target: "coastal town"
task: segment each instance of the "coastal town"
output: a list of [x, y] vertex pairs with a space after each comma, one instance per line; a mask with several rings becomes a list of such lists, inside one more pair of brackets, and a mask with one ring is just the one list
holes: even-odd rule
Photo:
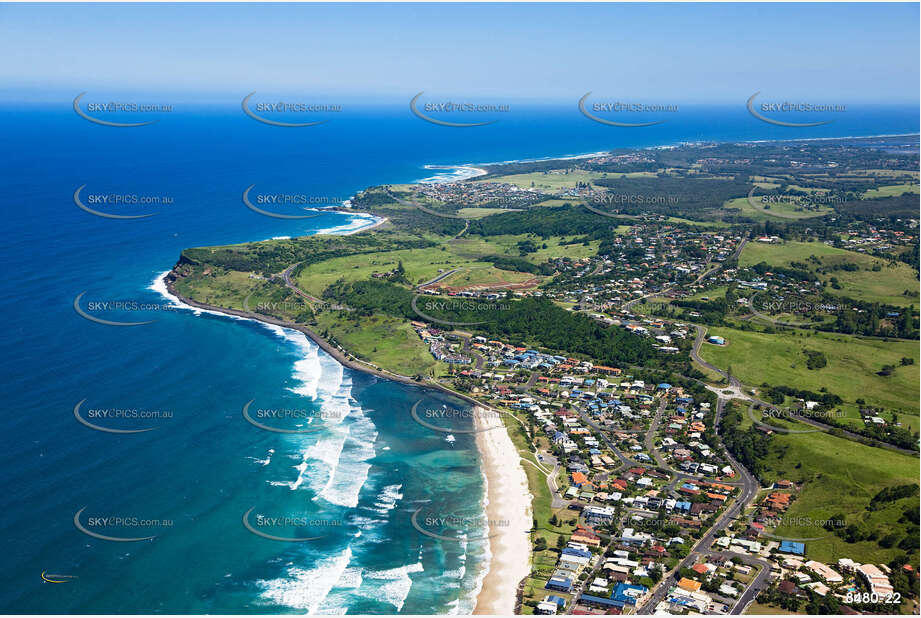
[[681, 0], [499, 0], [13, 1], [0, 5], [5, 253], [3, 412], [0, 617], [324, 617], [383, 618], [654, 617], [921, 616], [921, 18], [921, 0]]
[[[862, 145], [785, 147], [736, 144], [615, 153], [571, 161], [495, 166], [466, 181], [376, 186], [355, 194], [349, 206], [379, 218], [375, 232], [332, 242], [318, 237], [278, 242], [258, 257], [231, 247], [188, 251], [171, 276], [182, 299], [229, 297], [233, 304], [220, 309], [249, 317], [245, 299], [276, 299], [260, 312], [306, 333], [344, 365], [407, 383], [432, 387], [472, 407], [477, 432], [503, 428], [508, 438], [480, 447], [490, 479], [515, 471], [515, 488], [490, 485], [489, 518], [502, 521], [501, 507], [530, 512], [526, 552], [500, 527], [494, 560], [514, 562], [514, 570], [489, 572], [483, 590], [515, 589], [515, 597], [480, 602], [480, 609], [528, 614], [914, 613], [918, 610], [917, 483], [909, 482], [918, 457], [918, 408], [909, 395], [918, 357], [917, 216], [874, 216], [867, 202], [901, 203], [917, 197], [917, 177], [905, 171], [911, 163]], [[752, 185], [734, 176], [741, 168], [759, 174], [755, 189], [778, 192], [769, 201], [754, 200]], [[850, 170], [845, 190], [831, 189], [838, 180], [824, 177], [828, 169]], [[791, 199], [809, 191], [841, 195], [841, 201]], [[840, 500], [854, 473], [862, 479], [862, 491]], [[659, 193], [673, 180], [685, 189], [676, 201]], [[683, 202], [699, 205], [695, 220], [679, 216]], [[621, 183], [640, 192], [633, 201], [616, 193]], [[724, 203], [716, 219], [710, 205], [715, 196]], [[860, 365], [838, 360], [862, 354]]]
[[[780, 595], [786, 603], [804, 604], [829, 597], [846, 606], [866, 594], [882, 603], [899, 602], [888, 577], [891, 567], [842, 558], [830, 565], [804, 558], [806, 544], [770, 534], [797, 495], [796, 485], [784, 479], [767, 488], [751, 487], [751, 477], [723, 450], [711, 428], [717, 422], [711, 402], [698, 402], [681, 388], [666, 383], [648, 384], [619, 369], [546, 353], [479, 336], [468, 338], [414, 321], [416, 332], [443, 361], [473, 366], [456, 372], [467, 393], [497, 409], [512, 411], [535, 431], [531, 438], [539, 469], [546, 474], [553, 509], [571, 520], [569, 536], [558, 536], [556, 564], [543, 566], [525, 589], [529, 596], [524, 602], [536, 614], [608, 614], [612, 613], [701, 614], [739, 614], [760, 595]], [[653, 336], [664, 324], [642, 319], [642, 336]], [[534, 550], [547, 551], [546, 541], [537, 536]]]

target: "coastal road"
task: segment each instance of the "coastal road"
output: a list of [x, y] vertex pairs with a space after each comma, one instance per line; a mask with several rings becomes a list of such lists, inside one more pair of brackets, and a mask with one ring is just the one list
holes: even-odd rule
[[707, 329], [702, 326], [695, 324], [696, 334], [695, 340], [690, 353], [691, 359], [707, 369], [710, 370], [727, 379], [729, 383], [730, 390], [738, 390], [740, 397], [747, 398], [742, 392], [742, 384], [736, 377], [702, 359], [699, 354]]
[[[740, 494], [730, 507], [723, 513], [715, 523], [694, 546], [686, 558], [677, 565], [673, 571], [665, 575], [658, 585], [654, 588], [648, 600], [636, 613], [640, 614], [652, 614], [657, 606], [665, 597], [671, 585], [672, 575], [684, 568], [689, 568], [697, 563], [698, 559], [710, 548], [717, 536], [733, 522], [737, 517], [741, 516], [748, 505], [756, 496], [760, 486], [747, 469], [736, 461], [720, 442], [720, 447], [724, 448], [727, 459], [741, 477], [743, 483]], [[720, 419], [726, 399], [718, 398], [713, 427], [718, 428]]]
[[742, 561], [746, 565], [759, 568], [758, 574], [752, 582], [740, 596], [736, 601], [728, 615], [741, 615], [749, 604], [755, 600], [760, 592], [767, 588], [772, 566], [768, 561], [754, 556], [725, 551], [721, 551], [710, 554], [710, 560], [718, 560], [722, 561], [729, 560], [736, 558]]
[[[731, 391], [733, 397], [745, 400], [763, 407], [773, 408], [773, 405], [745, 392], [745, 387], [738, 378], [707, 362], [700, 357], [699, 353], [706, 331], [705, 327], [695, 324], [697, 334], [690, 355], [693, 361], [729, 380], [729, 386], [725, 388], [716, 388], [708, 387], [720, 394], [722, 390]], [[894, 451], [914, 457], [919, 456], [916, 451], [863, 436], [859, 434], [823, 423], [815, 419], [796, 414], [796, 420], [820, 430], [836, 436], [863, 443], [869, 440], [877, 447]], [[783, 433], [784, 429], [765, 425], [772, 430]]]
[[433, 284], [438, 282], [459, 271], [459, 268], [455, 268], [440, 274], [434, 278], [430, 280], [420, 284], [416, 288], [417, 290]]
[[622, 462], [623, 466], [614, 472], [616, 472], [625, 467], [633, 467], [638, 465], [637, 463], [627, 457], [620, 451], [618, 447], [609, 440], [605, 431], [596, 424], [593, 421], [589, 416], [580, 409], [579, 412], [580, 419], [584, 422], [600, 435], [601, 439], [605, 444]]
[[282, 277], [285, 285], [297, 294], [314, 303], [324, 303], [321, 299], [311, 295], [298, 288], [291, 278], [291, 273], [300, 263], [296, 263], [283, 270]]
[[651, 453], [658, 466], [676, 474], [677, 472], [668, 465], [661, 454], [655, 447], [654, 442], [655, 436], [663, 414], [667, 405], [667, 399], [663, 396], [661, 399], [655, 415], [645, 436], [644, 441], [644, 446], [647, 452]]

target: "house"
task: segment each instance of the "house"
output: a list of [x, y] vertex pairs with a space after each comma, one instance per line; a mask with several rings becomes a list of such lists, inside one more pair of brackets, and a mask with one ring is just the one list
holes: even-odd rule
[[587, 565], [591, 559], [591, 552], [586, 552], [582, 553], [577, 550], [572, 550], [569, 548], [563, 550], [558, 561], [558, 567], [571, 571], [577, 572]]
[[893, 588], [887, 576], [876, 566], [872, 564], [864, 564], [856, 568], [857, 574], [866, 582], [872, 594], [875, 594], [882, 598], [893, 593]]
[[572, 582], [571, 578], [566, 577], [559, 575], [552, 575], [545, 586], [546, 589], [569, 593], [572, 589]]
[[706, 565], [702, 563], [699, 563], [694, 565], [691, 569], [700, 575], [702, 575], [708, 572], [708, 569]]
[[575, 530], [570, 537], [570, 542], [575, 542], [582, 543], [588, 546], [596, 547], [600, 547], [601, 541], [600, 537], [590, 528], [579, 526]]
[[719, 588], [719, 592], [725, 596], [733, 597], [737, 597], [739, 593], [737, 589], [733, 586], [727, 583], [722, 583]]
[[638, 600], [644, 596], [648, 590], [645, 586], [632, 584], [620, 583], [615, 587], [610, 599], [622, 604], [620, 606], [630, 605], [635, 606]]
[[822, 563], [813, 560], [806, 562], [804, 566], [829, 583], [843, 583], [843, 577], [828, 566]]
[[698, 581], [683, 577], [678, 583], [678, 587], [689, 592], [698, 592], [700, 589], [702, 584]]
[[607, 507], [591, 506], [591, 505], [584, 508], [582, 513], [587, 523], [591, 524], [602, 523], [609, 523], [614, 519], [615, 511], [612, 507]]
[[542, 615], [556, 615], [560, 608], [556, 602], [552, 601], [550, 596], [549, 596], [539, 603], [535, 609], [535, 614]]
[[625, 528], [622, 533], [621, 540], [624, 544], [640, 546], [653, 539], [648, 533], [635, 533], [633, 528]]
[[779, 551], [783, 553], [789, 553], [797, 555], [804, 555], [805, 551], [805, 547], [804, 543], [799, 542], [787, 541], [782, 541], [780, 545]]

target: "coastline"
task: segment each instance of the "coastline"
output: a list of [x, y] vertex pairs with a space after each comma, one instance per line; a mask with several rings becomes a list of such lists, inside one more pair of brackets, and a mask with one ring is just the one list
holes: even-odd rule
[[386, 218], [375, 217], [377, 220], [373, 224], [344, 232], [340, 235], [351, 235], [355, 234], [376, 228], [388, 222], [390, 220]]
[[[918, 132], [903, 133], [841, 136], [829, 137], [790, 138], [738, 140], [717, 140], [679, 141], [661, 145], [645, 146], [613, 147], [598, 151], [575, 154], [569, 154], [556, 156], [534, 157], [500, 161], [453, 165], [425, 166], [427, 168], [459, 169], [466, 168], [482, 171], [487, 175], [491, 173], [487, 168], [500, 165], [586, 159], [606, 154], [615, 149], [622, 149], [639, 151], [668, 149], [680, 147], [707, 144], [757, 144], [845, 140], [891, 138], [921, 136]], [[472, 177], [478, 177], [485, 174], [477, 174]]]
[[473, 614], [484, 615], [513, 615], [519, 612], [518, 586], [531, 572], [531, 545], [529, 532], [533, 525], [532, 500], [528, 485], [528, 480], [515, 447], [504, 424], [502, 414], [482, 414], [490, 410], [478, 405], [474, 410], [474, 423], [477, 431], [476, 442], [481, 458], [481, 465], [486, 483], [485, 511], [488, 522], [490, 559], [477, 596]]
[[[478, 583], [472, 613], [482, 615], [510, 615], [518, 613], [520, 584], [531, 572], [531, 546], [529, 533], [533, 524], [533, 508], [526, 475], [518, 453], [500, 416], [479, 413], [490, 407], [440, 384], [390, 372], [354, 357], [347, 349], [331, 343], [308, 327], [258, 313], [210, 305], [182, 296], [175, 288], [175, 270], [170, 270], [157, 277], [173, 300], [187, 308], [235, 318], [252, 320], [302, 333], [344, 367], [408, 385], [436, 390], [463, 400], [474, 406], [474, 423], [478, 431], [475, 441], [481, 461], [480, 467], [485, 480], [483, 509], [489, 528], [489, 548]], [[473, 175], [458, 180], [467, 180], [491, 173], [478, 165], [499, 165], [503, 163], [452, 166], [426, 166], [427, 169], [450, 169], [465, 170]], [[381, 227], [390, 220], [365, 213], [376, 219], [371, 225], [326, 234], [351, 235]], [[760, 140], [766, 142], [868, 139], [876, 137], [899, 137], [903, 135], [856, 136], [791, 140]], [[579, 155], [533, 159], [550, 161], [588, 158], [602, 153], [596, 152]], [[343, 214], [357, 214], [361, 211], [333, 208]], [[661, 147], [633, 148], [637, 150], [663, 148]], [[528, 160], [512, 160], [507, 163], [524, 162]]]
[[[409, 385], [436, 390], [464, 400], [474, 406], [475, 441], [480, 458], [485, 487], [484, 496], [484, 514], [489, 528], [489, 549], [476, 594], [473, 613], [481, 615], [513, 615], [518, 611], [520, 582], [531, 573], [531, 548], [529, 532], [533, 524], [532, 501], [527, 478], [516, 449], [502, 420], [503, 415], [469, 396], [454, 391], [437, 383], [416, 381], [412, 378], [373, 367], [351, 356], [346, 350], [333, 345], [308, 327], [261, 314], [207, 304], [185, 297], [175, 289], [173, 269], [158, 275], [150, 287], [183, 309], [206, 312], [233, 318], [251, 320], [301, 332], [342, 365], [351, 369]], [[374, 225], [380, 225], [388, 220], [383, 219]], [[484, 410], [496, 413], [483, 415]]]

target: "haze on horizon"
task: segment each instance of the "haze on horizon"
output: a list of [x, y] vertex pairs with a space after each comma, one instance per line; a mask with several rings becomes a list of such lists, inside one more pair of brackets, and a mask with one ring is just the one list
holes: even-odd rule
[[309, 92], [346, 98], [403, 101], [416, 92], [567, 103], [589, 90], [599, 95], [661, 102], [738, 104], [740, 96], [758, 91], [825, 102], [899, 104], [919, 101], [919, 7], [917, 3], [775, 4], [235, 4], [115, 4], [0, 4], [0, 52], [6, 60], [0, 67], [0, 100], [35, 100], [74, 95], [81, 91], [174, 93], [187, 100], [214, 100], [254, 90], [279, 93]]

